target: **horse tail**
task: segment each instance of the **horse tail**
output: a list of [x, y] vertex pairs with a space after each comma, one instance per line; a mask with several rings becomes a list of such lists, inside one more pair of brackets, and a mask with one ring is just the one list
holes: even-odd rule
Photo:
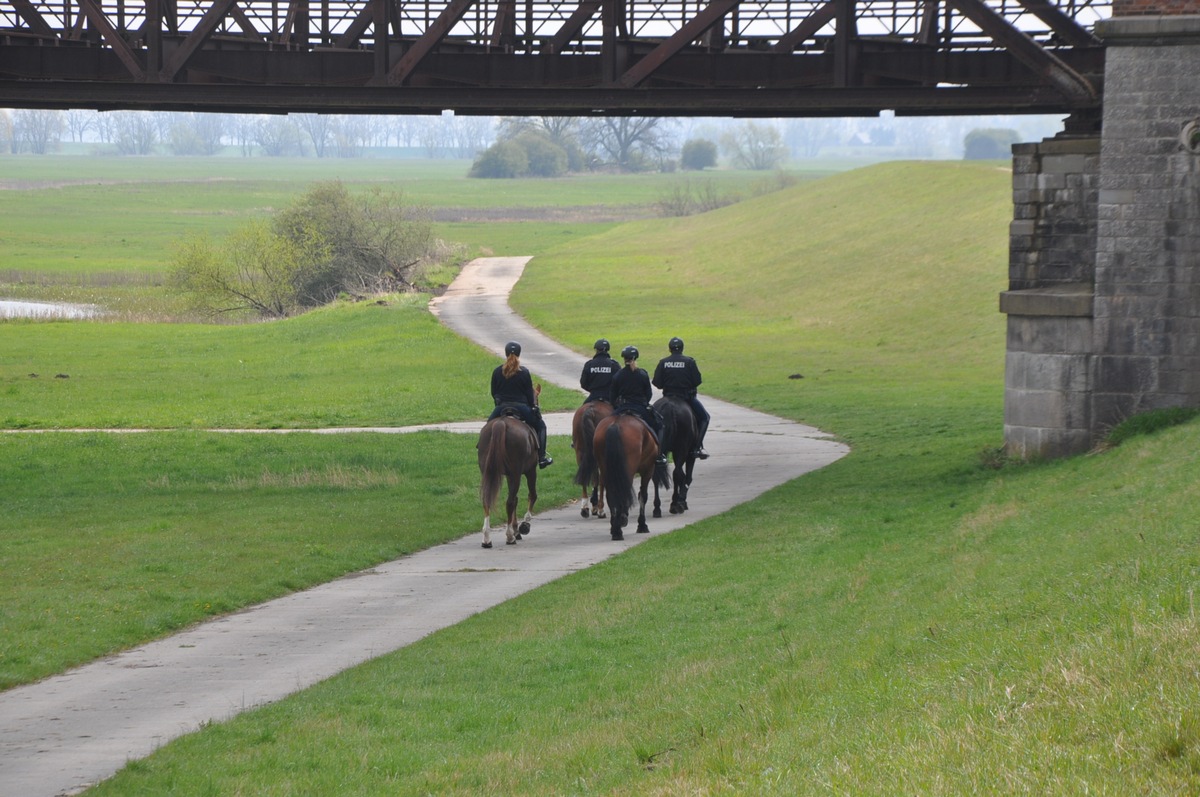
[[633, 505], [635, 498], [632, 482], [632, 476], [628, 470], [624, 445], [621, 434], [620, 423], [614, 422], [608, 427], [605, 437], [605, 491], [611, 509], [615, 516], [626, 514]]
[[653, 481], [656, 487], [660, 489], [670, 489], [670, 472], [667, 463], [662, 460], [656, 460], [653, 473]]
[[499, 492], [504, 471], [504, 461], [507, 445], [506, 437], [508, 426], [502, 419], [497, 423], [489, 422], [490, 430], [485, 451], [481, 460], [481, 483], [480, 496], [484, 508], [490, 510]]
[[580, 435], [576, 445], [582, 446], [577, 471], [574, 478], [574, 483], [583, 487], [588, 487], [592, 482], [597, 466], [593, 443], [597, 423], [592, 413], [584, 411], [580, 420]]

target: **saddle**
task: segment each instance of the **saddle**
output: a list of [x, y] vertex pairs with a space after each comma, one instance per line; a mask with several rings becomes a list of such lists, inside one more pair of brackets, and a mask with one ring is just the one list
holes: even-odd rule
[[[515, 404], [503, 404], [499, 406], [499, 411], [495, 417], [511, 417], [521, 421], [531, 428], [533, 428], [526, 420]], [[537, 413], [536, 407], [533, 413]]]

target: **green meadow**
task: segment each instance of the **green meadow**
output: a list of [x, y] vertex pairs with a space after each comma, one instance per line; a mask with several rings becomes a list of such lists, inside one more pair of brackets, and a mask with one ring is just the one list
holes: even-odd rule
[[[662, 536], [284, 700], [168, 744], [88, 794], [287, 795], [1184, 794], [1200, 792], [1200, 639], [1196, 615], [1199, 422], [1131, 435], [1112, 448], [1065, 461], [1019, 464], [1001, 456], [1004, 326], [996, 295], [1005, 288], [1011, 183], [1005, 164], [893, 163], [828, 176], [694, 217], [580, 227], [526, 219], [472, 229], [480, 248], [493, 232], [506, 254], [519, 254], [525, 232], [536, 250], [513, 303], [531, 322], [582, 352], [599, 334], [654, 355], [678, 334], [704, 370], [705, 392], [825, 429], [853, 446], [850, 456], [723, 515]], [[0, 423], [11, 428], [124, 424], [174, 429], [135, 435], [19, 433], [0, 435], [0, 484], [7, 512], [0, 524], [0, 683], [11, 686], [218, 613], [477, 529], [470, 441], [443, 435], [221, 435], [199, 431], [216, 421], [271, 426], [398, 424], [441, 416], [482, 417], [490, 357], [435, 327], [416, 301], [392, 296], [385, 305], [342, 305], [281, 323], [235, 327], [143, 323], [0, 323]], [[546, 471], [547, 505], [573, 495], [565, 469]], [[240, 374], [234, 363], [250, 357], [263, 380]], [[573, 396], [548, 390], [549, 401], [569, 407]]]

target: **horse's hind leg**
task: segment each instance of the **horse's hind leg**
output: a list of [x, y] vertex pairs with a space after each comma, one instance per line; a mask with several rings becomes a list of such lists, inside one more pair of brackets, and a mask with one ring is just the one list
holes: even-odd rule
[[528, 491], [528, 499], [527, 510], [522, 520], [517, 529], [518, 537], [528, 536], [531, 530], [531, 522], [537, 498], [536, 483], [536, 469], [526, 476]]
[[[662, 517], [660, 494], [659, 493], [659, 486], [655, 482], [654, 489], [653, 517], [657, 519]], [[670, 510], [674, 515], [674, 504], [672, 501], [671, 510]]]
[[638, 524], [637, 533], [649, 533], [649, 528], [646, 522], [646, 516], [645, 509], [648, 498], [648, 480], [643, 479], [638, 496], [639, 508]]
[[482, 529], [483, 537], [482, 547], [486, 549], [488, 548], [492, 548], [492, 543], [490, 537], [490, 518], [489, 514], [485, 513], [483, 521], [483, 525]]
[[517, 528], [516, 513], [516, 507], [518, 502], [519, 476], [515, 477], [509, 476], [508, 481], [508, 496], [506, 502], [506, 543], [510, 545], [515, 544], [520, 538]]

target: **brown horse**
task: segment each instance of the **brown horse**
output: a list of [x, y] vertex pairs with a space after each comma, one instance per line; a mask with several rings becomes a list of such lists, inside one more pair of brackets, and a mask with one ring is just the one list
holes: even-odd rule
[[[613, 414], [613, 407], [608, 401], [593, 401], [582, 404], [575, 412], [572, 425], [572, 443], [577, 463], [577, 470], [574, 481], [582, 487], [581, 516], [585, 518], [589, 517], [589, 512], [597, 518], [605, 517], [603, 488], [600, 484], [593, 443], [594, 433], [599, 422]], [[591, 493], [589, 504], [589, 486]]]
[[[512, 545], [530, 532], [530, 523], [537, 497], [536, 485], [539, 456], [537, 437], [535, 431], [516, 416], [502, 415], [488, 421], [482, 429], [477, 447], [481, 481], [480, 493], [483, 510], [483, 548], [491, 548], [490, 529], [491, 510], [499, 492], [501, 479], [506, 479], [508, 487], [505, 530], [507, 544]], [[521, 476], [526, 478], [528, 489], [527, 512], [518, 526], [517, 507]]]
[[637, 494], [639, 509], [637, 533], [649, 533], [645, 518], [645, 507], [648, 495], [648, 486], [651, 481], [665, 489], [671, 486], [666, 464], [657, 462], [658, 446], [650, 429], [640, 418], [626, 414], [616, 414], [598, 423], [593, 439], [593, 445], [600, 472], [600, 483], [605, 491], [610, 512], [610, 529], [613, 540], [623, 540], [622, 529], [627, 523], [634, 500], [633, 476], [640, 476], [640, 488]]

